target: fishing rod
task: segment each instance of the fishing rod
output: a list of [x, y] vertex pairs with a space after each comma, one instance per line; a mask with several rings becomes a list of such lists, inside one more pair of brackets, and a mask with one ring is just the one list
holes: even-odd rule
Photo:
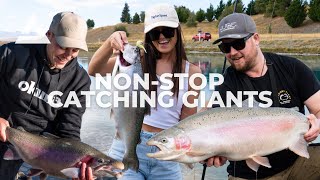
[[[207, 161], [205, 161], [203, 165], [203, 170], [201, 180], [204, 180], [206, 172], [207, 165]], [[227, 62], [226, 55], [224, 58], [224, 62], [222, 72], [223, 75], [225, 70], [226, 64], [226, 60]], [[236, 9], [238, 2], [238, 0], [235, 0], [234, 5], [233, 13], [236, 13]]]

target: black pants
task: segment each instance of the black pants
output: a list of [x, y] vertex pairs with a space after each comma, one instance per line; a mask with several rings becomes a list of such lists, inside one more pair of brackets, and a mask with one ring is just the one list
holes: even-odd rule
[[8, 147], [6, 143], [0, 142], [0, 180], [14, 180], [17, 173], [18, 173], [19, 169], [23, 162], [23, 160], [4, 160], [3, 157], [5, 153], [8, 149]]

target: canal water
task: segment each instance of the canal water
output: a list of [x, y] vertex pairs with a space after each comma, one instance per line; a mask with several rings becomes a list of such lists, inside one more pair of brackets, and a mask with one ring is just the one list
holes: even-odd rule
[[[98, 106], [95, 99], [95, 95], [91, 99], [91, 107], [88, 107], [83, 117], [83, 120], [81, 132], [81, 137], [82, 141], [92, 146], [105, 153], [107, 153], [112, 141], [113, 137], [115, 133], [114, 122], [110, 120], [110, 108], [103, 108]], [[220, 54], [211, 54], [205, 55], [193, 54], [189, 54], [188, 57], [190, 62], [192, 62], [201, 66], [206, 76], [209, 70], [210, 73], [221, 73], [223, 65], [224, 57]], [[200, 180], [202, 175], [203, 167], [200, 163], [196, 163], [194, 169], [190, 169], [184, 165], [181, 165], [183, 172], [183, 176], [185, 180]], [[206, 169], [206, 173], [205, 180], [223, 180], [227, 179], [226, 165], [219, 168], [211, 167]], [[320, 56], [295, 56], [305, 63], [314, 71], [320, 81]], [[86, 56], [79, 57], [80, 64], [86, 69], [88, 68], [88, 63], [90, 59], [90, 55]], [[91, 77], [92, 82], [91, 85], [91, 90], [96, 92], [96, 95], [99, 91], [103, 91], [106, 89], [100, 88], [98, 91], [95, 85], [95, 78]], [[53, 179], [57, 180], [57, 178], [49, 177], [48, 179], [54, 180]], [[24, 165], [23, 167], [24, 171], [28, 165]], [[205, 89], [205, 91], [210, 93], [211, 90]]]

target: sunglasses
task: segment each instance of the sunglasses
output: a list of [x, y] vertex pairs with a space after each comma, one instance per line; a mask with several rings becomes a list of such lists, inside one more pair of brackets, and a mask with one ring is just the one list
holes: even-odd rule
[[154, 29], [149, 32], [149, 36], [151, 40], [152, 41], [159, 40], [160, 34], [162, 34], [166, 37], [164, 38], [170, 38], [174, 37], [175, 33], [175, 28], [165, 27], [160, 30]]
[[252, 33], [247, 36], [243, 38], [239, 39], [237, 39], [229, 43], [220, 43], [218, 46], [221, 51], [221, 52], [226, 53], [230, 53], [231, 49], [232, 46], [235, 50], [240, 50], [244, 49], [246, 45], [246, 41], [252, 36], [255, 34]]

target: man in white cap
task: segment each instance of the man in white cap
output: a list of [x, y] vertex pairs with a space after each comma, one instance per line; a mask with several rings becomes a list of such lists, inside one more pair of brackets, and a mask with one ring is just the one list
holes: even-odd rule
[[[310, 142], [316, 139], [319, 135], [320, 117], [320, 85], [313, 73], [307, 66], [300, 61], [292, 57], [284, 56], [271, 53], [262, 53], [260, 46], [260, 37], [257, 32], [255, 23], [250, 16], [240, 13], [235, 13], [224, 17], [218, 25], [219, 37], [214, 43], [222, 42], [218, 46], [225, 55], [231, 66], [225, 71], [223, 84], [217, 87], [217, 90], [226, 103], [226, 92], [231, 91], [235, 96], [238, 91], [271, 91], [270, 99], [273, 101], [272, 107], [283, 107], [287, 108], [298, 107], [301, 113], [305, 112], [304, 106], [306, 106], [311, 114], [307, 117], [310, 123], [310, 129], [304, 136], [306, 141]], [[284, 150], [267, 156], [272, 167], [268, 168], [260, 166], [257, 173], [249, 168], [245, 161], [231, 161], [227, 169], [229, 175], [229, 179], [274, 179], [279, 180], [286, 179], [295, 180], [306, 179], [313, 180], [320, 179], [320, 155], [319, 157], [320, 149], [315, 145], [308, 147], [310, 159], [300, 157], [290, 150]], [[226, 162], [226, 158], [222, 157], [214, 157], [207, 160], [207, 165], [221, 166]], [[242, 99], [247, 99], [248, 96], [243, 95]], [[256, 101], [262, 101], [255, 97]]]
[[[61, 12], [54, 16], [49, 29], [46, 34], [51, 44], [17, 44], [13, 43], [5, 44], [0, 47], [0, 120], [0, 179], [14, 179], [22, 163], [22, 160], [4, 160], [3, 157], [8, 148], [7, 145], [7, 139], [5, 131], [8, 126], [15, 128], [20, 126], [29, 132], [36, 134], [40, 134], [45, 131], [56, 135], [60, 137], [71, 138], [80, 140], [80, 132], [82, 116], [86, 109], [85, 96], [81, 95], [81, 91], [89, 91], [90, 83], [90, 79], [86, 71], [78, 64], [77, 57], [80, 49], [87, 51], [88, 50], [86, 42], [87, 26], [85, 21], [79, 16], [72, 12]], [[72, 95], [74, 103], [67, 99]], [[52, 96], [49, 94], [53, 92], [59, 92]]]

